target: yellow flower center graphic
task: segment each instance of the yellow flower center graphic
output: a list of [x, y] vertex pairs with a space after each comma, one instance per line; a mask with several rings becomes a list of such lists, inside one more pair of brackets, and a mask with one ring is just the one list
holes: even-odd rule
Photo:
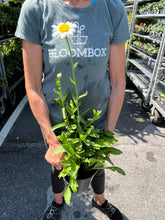
[[59, 26], [59, 31], [63, 33], [64, 32], [68, 32], [70, 28], [71, 27], [67, 24], [63, 24]]

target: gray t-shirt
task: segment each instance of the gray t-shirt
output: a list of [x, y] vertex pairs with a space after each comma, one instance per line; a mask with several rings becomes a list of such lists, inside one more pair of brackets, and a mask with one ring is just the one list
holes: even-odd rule
[[76, 79], [78, 87], [79, 96], [86, 91], [88, 91], [88, 95], [81, 100], [81, 105], [80, 110], [82, 111], [89, 106], [93, 109], [102, 110], [101, 119], [96, 122], [101, 127], [104, 123], [106, 119], [107, 107], [110, 94], [110, 87], [109, 74], [107, 69], [107, 65], [109, 57], [109, 52], [110, 44], [118, 44], [124, 42], [129, 39], [129, 30], [126, 12], [121, 0], [96, 0], [96, 2], [88, 7], [84, 8], [77, 8], [66, 4], [61, 0], [26, 0], [23, 4], [15, 35], [20, 38], [42, 46], [43, 52], [43, 71], [44, 75], [43, 88], [43, 92], [46, 98], [50, 113], [50, 118], [53, 125], [62, 121], [61, 107], [56, 103], [55, 99], [59, 96], [53, 92], [53, 88], [57, 89], [55, 81], [57, 74], [61, 72], [63, 76], [61, 80], [63, 93], [64, 95], [68, 88], [75, 90], [69, 78], [72, 77], [72, 71], [69, 53], [65, 39], [57, 38], [56, 39], [52, 37], [52, 25], [56, 25], [61, 22], [62, 23], [71, 22], [77, 25], [75, 34], [69, 38], [70, 46], [72, 50], [73, 60], [74, 62], [78, 62], [78, 66], [76, 68]]

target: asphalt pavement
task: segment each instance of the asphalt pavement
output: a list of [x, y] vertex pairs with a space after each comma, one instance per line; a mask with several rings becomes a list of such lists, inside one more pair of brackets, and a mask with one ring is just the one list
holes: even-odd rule
[[[125, 220], [165, 220], [165, 159], [165, 123], [158, 126], [150, 123], [148, 116], [138, 105], [139, 97], [133, 89], [126, 89], [124, 104], [115, 130], [115, 135], [119, 142], [116, 146], [123, 151], [123, 155], [111, 157], [114, 163], [125, 170], [127, 176], [123, 176], [115, 172], [110, 171], [106, 171], [106, 196], [108, 200], [120, 209], [123, 214]], [[53, 198], [53, 194], [51, 189], [50, 172], [50, 165], [45, 161], [44, 156], [46, 151], [39, 127], [33, 116], [27, 103], [6, 138], [3, 144], [0, 148], [0, 220], [37, 220], [41, 218], [45, 209], [50, 205]], [[91, 188], [81, 194], [72, 194], [71, 206], [65, 205], [62, 215], [62, 220], [104, 220], [109, 219], [92, 207], [91, 202], [93, 195]]]

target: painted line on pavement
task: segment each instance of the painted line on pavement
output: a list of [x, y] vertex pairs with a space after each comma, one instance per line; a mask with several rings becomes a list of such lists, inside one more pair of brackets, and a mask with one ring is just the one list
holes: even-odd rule
[[24, 97], [18, 105], [8, 120], [5, 124], [0, 132], [0, 147], [1, 147], [4, 141], [12, 127], [20, 114], [28, 100], [27, 97], [27, 95], [24, 96]]

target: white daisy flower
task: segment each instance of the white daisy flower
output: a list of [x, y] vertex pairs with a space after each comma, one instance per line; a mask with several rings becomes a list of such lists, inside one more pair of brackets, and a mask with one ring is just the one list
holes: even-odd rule
[[55, 38], [59, 37], [62, 38], [69, 37], [67, 36], [73, 35], [73, 34], [75, 31], [75, 29], [77, 25], [73, 23], [69, 22], [65, 22], [67, 23], [60, 23], [57, 25], [52, 25], [53, 31], [52, 36]]

